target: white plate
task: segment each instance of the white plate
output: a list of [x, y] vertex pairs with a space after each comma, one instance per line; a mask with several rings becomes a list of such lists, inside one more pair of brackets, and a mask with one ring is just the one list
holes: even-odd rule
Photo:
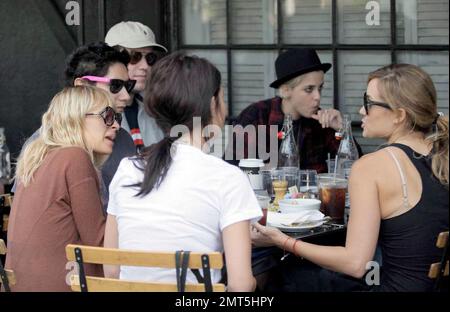
[[268, 222], [268, 226], [275, 227], [279, 229], [280, 231], [285, 232], [300, 232], [309, 230], [320, 226], [324, 224], [326, 220], [320, 220], [313, 223], [312, 222], [305, 225], [289, 226], [283, 225], [278, 223], [274, 223]]

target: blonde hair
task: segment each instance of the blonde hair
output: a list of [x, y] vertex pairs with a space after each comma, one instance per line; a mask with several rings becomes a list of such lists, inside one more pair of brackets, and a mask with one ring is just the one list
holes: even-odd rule
[[304, 78], [304, 75], [300, 75], [282, 84], [279, 88], [279, 93], [281, 98], [285, 98], [284, 95], [284, 88], [293, 89], [301, 83]]
[[40, 166], [49, 152], [58, 148], [71, 147], [81, 147], [88, 153], [94, 165], [99, 165], [99, 160], [103, 162], [104, 158], [97, 157], [94, 153], [87, 145], [83, 134], [85, 114], [93, 108], [102, 104], [112, 106], [112, 99], [106, 91], [90, 86], [78, 86], [74, 87], [67, 87], [55, 95], [52, 100], [47, 111], [43, 114], [42, 123], [38, 138], [25, 147], [18, 160], [16, 174], [16, 179], [26, 186], [30, 184], [33, 180], [33, 176]]
[[438, 115], [437, 108], [437, 95], [435, 87], [431, 78], [427, 73], [417, 66], [408, 64], [396, 64], [383, 67], [369, 74], [368, 82], [374, 79], [379, 79], [378, 87], [380, 94], [382, 100], [391, 105], [393, 109], [397, 109], [401, 108], [405, 110], [407, 126], [411, 131], [416, 131], [421, 132], [427, 135], [426, 140], [433, 144], [432, 157], [432, 171], [442, 184], [448, 187], [449, 183], [449, 138], [448, 117]]

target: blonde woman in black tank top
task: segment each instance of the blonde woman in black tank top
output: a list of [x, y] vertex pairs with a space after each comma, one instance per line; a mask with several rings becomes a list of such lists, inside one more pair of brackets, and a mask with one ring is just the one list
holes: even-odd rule
[[255, 245], [276, 245], [280, 247], [287, 246], [289, 251], [327, 269], [360, 278], [366, 274], [366, 266], [373, 258], [378, 240], [381, 246], [383, 261], [380, 283], [372, 290], [381, 291], [432, 291], [433, 281], [426, 276], [431, 263], [439, 261], [441, 252], [434, 246], [438, 234], [442, 231], [448, 230], [449, 220], [448, 177], [448, 118], [437, 112], [437, 101], [435, 87], [429, 75], [417, 66], [406, 64], [399, 64], [380, 68], [369, 75], [367, 91], [364, 95], [364, 104], [361, 108], [363, 136], [369, 138], [382, 138], [387, 140], [387, 146], [363, 157], [354, 164], [349, 181], [351, 214], [348, 225], [346, 243], [344, 247], [319, 246], [300, 241], [294, 244], [294, 240], [274, 228], [264, 227], [257, 224], [253, 227], [252, 238]]

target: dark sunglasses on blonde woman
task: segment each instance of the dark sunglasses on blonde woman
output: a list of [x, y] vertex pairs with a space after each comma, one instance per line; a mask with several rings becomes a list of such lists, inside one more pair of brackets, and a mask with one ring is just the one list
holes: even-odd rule
[[89, 116], [101, 116], [106, 126], [111, 127], [114, 123], [114, 121], [118, 121], [116, 122], [121, 126], [122, 116], [120, 113], [116, 113], [112, 107], [108, 106], [105, 109], [99, 113], [88, 113], [84, 115]]
[[379, 106], [387, 109], [392, 110], [392, 109], [389, 104], [380, 102], [372, 101], [368, 98], [367, 93], [364, 93], [364, 108], [367, 116], [368, 114], [369, 116], [369, 111], [372, 105], [373, 106]]

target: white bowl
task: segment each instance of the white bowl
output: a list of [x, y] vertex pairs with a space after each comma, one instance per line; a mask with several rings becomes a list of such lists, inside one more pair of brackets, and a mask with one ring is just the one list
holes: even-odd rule
[[281, 213], [297, 213], [301, 211], [310, 210], [318, 210], [320, 209], [321, 201], [316, 199], [284, 199], [279, 201], [279, 209]]

